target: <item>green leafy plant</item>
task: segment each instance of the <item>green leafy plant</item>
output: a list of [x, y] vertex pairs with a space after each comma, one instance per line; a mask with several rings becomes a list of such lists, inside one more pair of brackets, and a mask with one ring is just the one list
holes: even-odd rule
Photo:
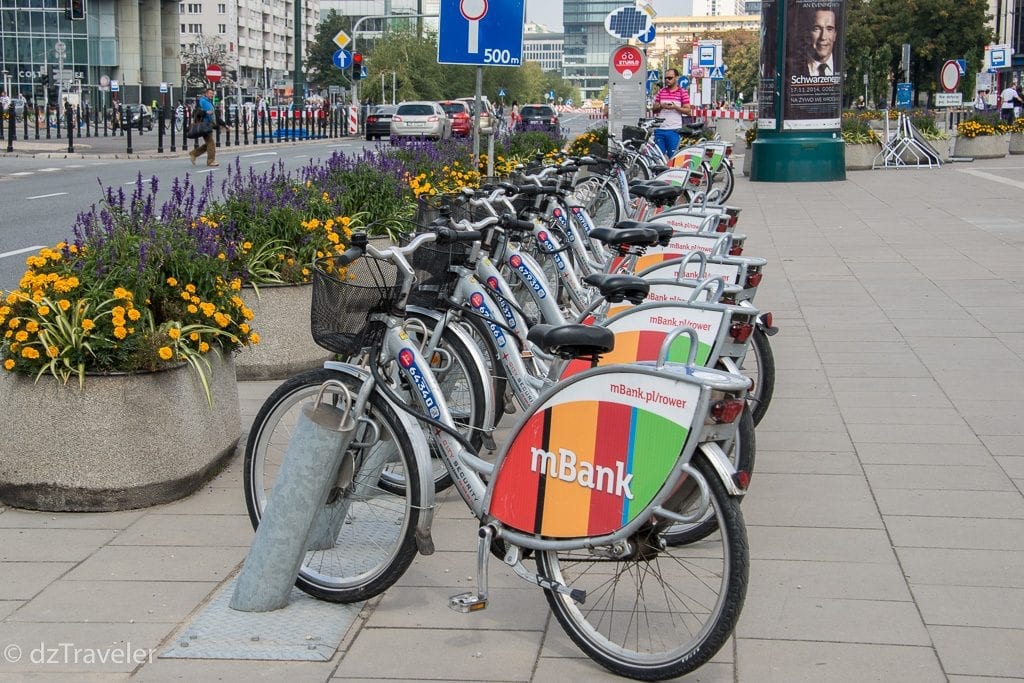
[[865, 121], [855, 116], [844, 117], [841, 122], [841, 134], [843, 139], [846, 144], [871, 144], [880, 142], [879, 137], [875, 131], [871, 129]]

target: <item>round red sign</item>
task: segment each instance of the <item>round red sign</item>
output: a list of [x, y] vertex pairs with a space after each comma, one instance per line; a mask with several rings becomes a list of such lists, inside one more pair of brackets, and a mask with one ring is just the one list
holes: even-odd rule
[[211, 64], [207, 66], [205, 74], [208, 81], [216, 83], [220, 81], [222, 76], [222, 72], [220, 66], [215, 64]]
[[640, 70], [642, 62], [642, 57], [641, 53], [638, 49], [628, 46], [621, 47], [614, 53], [612, 63], [615, 70], [621, 74], [624, 78], [629, 79]]

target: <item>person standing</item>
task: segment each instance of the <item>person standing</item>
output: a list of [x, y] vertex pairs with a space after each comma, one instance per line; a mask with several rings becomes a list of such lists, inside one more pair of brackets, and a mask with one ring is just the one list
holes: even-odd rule
[[973, 106], [976, 111], [983, 112], [987, 109], [987, 101], [985, 96], [985, 92], [982, 88], [977, 91], [976, 97], [974, 101]]
[[1021, 100], [1020, 96], [1016, 88], [1017, 83], [1012, 83], [1000, 93], [1001, 107], [1000, 115], [1002, 120], [1008, 123], [1012, 123], [1014, 119], [1015, 107], [1020, 106]]
[[216, 149], [214, 131], [218, 124], [215, 109], [213, 102], [215, 91], [211, 88], [207, 88], [204, 95], [198, 100], [198, 108], [202, 111], [205, 121], [210, 123], [210, 131], [203, 136], [204, 142], [189, 153], [192, 165], [196, 165], [196, 159], [205, 151], [207, 155], [207, 167], [215, 167], [219, 165], [215, 159]]
[[691, 107], [688, 93], [678, 85], [678, 71], [672, 67], [665, 71], [665, 85], [658, 92], [654, 99], [652, 109], [654, 114], [664, 120], [654, 132], [656, 145], [669, 157], [673, 155], [679, 143], [680, 137], [678, 130], [683, 124], [683, 116], [691, 115]]
[[512, 130], [515, 131], [518, 129], [520, 120], [519, 110], [519, 106], [517, 100], [513, 100], [511, 107], [511, 112], [510, 117]]

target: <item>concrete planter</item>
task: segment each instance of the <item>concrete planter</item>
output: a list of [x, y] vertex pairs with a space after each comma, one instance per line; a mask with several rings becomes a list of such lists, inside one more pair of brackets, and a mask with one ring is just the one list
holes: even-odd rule
[[859, 144], [852, 144], [846, 143], [844, 151], [845, 159], [845, 168], [848, 170], [868, 170], [872, 168], [872, 164], [875, 158], [881, 150], [881, 146], [877, 143]]
[[51, 511], [106, 511], [138, 508], [169, 502], [188, 495], [213, 476], [232, 455], [241, 432], [237, 385], [233, 362], [212, 353], [207, 356], [211, 366], [207, 373], [214, 406], [210, 406], [197, 375], [187, 364], [158, 373], [87, 376], [83, 390], [74, 378], [66, 386], [46, 375], [36, 383], [32, 377], [6, 372], [0, 375], [0, 393], [4, 398], [4, 417], [0, 431], [0, 502], [18, 507]]
[[957, 137], [953, 154], [958, 157], [971, 157], [977, 159], [998, 158], [1005, 157], [1009, 152], [1010, 134], [1003, 135], [983, 135], [972, 138], [961, 136]]
[[254, 314], [253, 324], [260, 337], [260, 344], [242, 348], [236, 357], [236, 369], [239, 380], [283, 379], [305, 370], [321, 366], [332, 355], [314, 343], [310, 330], [310, 309], [312, 297], [312, 284], [276, 286], [266, 285], [259, 286], [258, 293], [250, 287], [244, 287], [239, 295]]
[[1010, 140], [1009, 147], [1009, 153], [1014, 155], [1019, 154], [1024, 154], [1024, 133], [1011, 133], [1009, 136]]

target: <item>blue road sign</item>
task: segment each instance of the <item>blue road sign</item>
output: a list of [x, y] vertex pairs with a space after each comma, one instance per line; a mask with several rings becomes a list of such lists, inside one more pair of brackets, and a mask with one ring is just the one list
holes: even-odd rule
[[441, 0], [439, 12], [438, 50], [437, 59], [439, 63], [485, 66], [521, 66], [522, 60], [523, 26], [525, 22], [525, 0]]
[[677, 79], [677, 83], [679, 87], [685, 89], [690, 86], [690, 78], [685, 75], [679, 75]]
[[960, 75], [963, 76], [966, 74], [966, 60], [961, 58], [955, 60], [957, 64]]
[[990, 62], [992, 68], [1003, 68], [1008, 66], [1007, 53], [1006, 49], [1003, 46], [998, 48], [994, 48], [990, 50]]
[[656, 27], [652, 24], [646, 33], [643, 34], [638, 37], [639, 42], [645, 44], [652, 43], [656, 35]]
[[725, 69], [724, 65], [720, 65], [714, 67], [710, 69], [709, 76], [712, 80], [724, 80], [725, 76]]
[[911, 109], [912, 89], [912, 83], [897, 83], [896, 100], [896, 108]]
[[333, 64], [336, 68], [344, 70], [350, 66], [352, 62], [352, 55], [349, 51], [342, 49], [338, 49], [333, 53], [332, 60]]
[[647, 82], [656, 82], [660, 80], [661, 76], [660, 71], [656, 70], [648, 70], [647, 75]]
[[716, 47], [715, 45], [698, 45], [698, 66], [710, 68], [715, 66], [717, 62]]
[[503, 88], [499, 88], [498, 93], [498, 97], [504, 97], [508, 94], [507, 93], [506, 89], [502, 87]]

